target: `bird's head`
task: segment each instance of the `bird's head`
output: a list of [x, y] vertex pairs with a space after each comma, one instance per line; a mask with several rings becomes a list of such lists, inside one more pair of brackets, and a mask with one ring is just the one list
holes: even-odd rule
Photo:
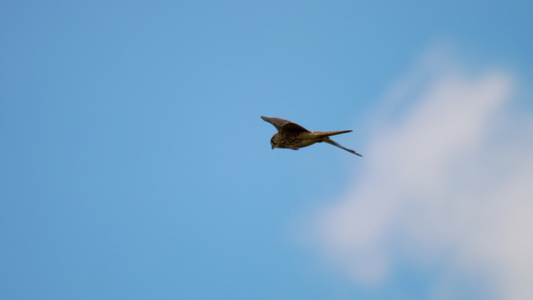
[[278, 133], [275, 133], [272, 137], [270, 142], [271, 144], [272, 149], [276, 148], [278, 144]]

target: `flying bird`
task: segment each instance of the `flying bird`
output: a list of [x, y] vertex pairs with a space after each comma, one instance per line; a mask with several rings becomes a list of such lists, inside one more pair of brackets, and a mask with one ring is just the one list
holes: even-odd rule
[[322, 132], [318, 131], [310, 131], [297, 124], [281, 118], [272, 118], [261, 116], [263, 120], [270, 123], [275, 126], [278, 132], [273, 135], [270, 142], [272, 149], [277, 148], [286, 148], [294, 150], [308, 146], [318, 142], [325, 142], [362, 157], [362, 155], [353, 150], [343, 147], [329, 138], [331, 136], [351, 132], [352, 130]]

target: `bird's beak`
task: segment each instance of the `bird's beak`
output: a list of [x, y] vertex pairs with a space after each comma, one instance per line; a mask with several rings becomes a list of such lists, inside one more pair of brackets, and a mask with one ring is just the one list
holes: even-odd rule
[[271, 146], [272, 151], [275, 147], [274, 145], [271, 145]]

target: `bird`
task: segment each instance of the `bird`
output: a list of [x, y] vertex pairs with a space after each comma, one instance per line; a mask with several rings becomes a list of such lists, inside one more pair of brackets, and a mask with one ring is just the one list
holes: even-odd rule
[[295, 123], [281, 118], [260, 116], [263, 120], [270, 123], [279, 131], [273, 135], [270, 142], [272, 149], [277, 148], [286, 148], [294, 150], [312, 145], [318, 142], [324, 142], [335, 146], [361, 157], [362, 155], [353, 150], [344, 147], [329, 138], [331, 136], [351, 132], [353, 130], [331, 131], [326, 132], [316, 131], [310, 131]]

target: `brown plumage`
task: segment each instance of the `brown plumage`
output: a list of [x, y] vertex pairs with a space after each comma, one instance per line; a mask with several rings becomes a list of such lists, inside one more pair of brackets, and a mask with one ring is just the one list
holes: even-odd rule
[[297, 150], [300, 148], [308, 146], [318, 142], [325, 142], [362, 157], [362, 155], [350, 149], [348, 149], [338, 144], [329, 138], [331, 136], [344, 133], [352, 132], [352, 130], [322, 132], [318, 131], [310, 131], [295, 123], [279, 118], [272, 118], [261, 116], [263, 120], [270, 123], [275, 126], [278, 132], [274, 134], [271, 140], [271, 145], [272, 149], [277, 148], [287, 148]]

